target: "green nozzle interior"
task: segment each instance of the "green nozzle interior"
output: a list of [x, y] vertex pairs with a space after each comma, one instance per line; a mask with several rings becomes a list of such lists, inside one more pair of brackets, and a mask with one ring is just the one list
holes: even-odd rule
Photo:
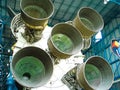
[[24, 10], [29, 16], [40, 19], [41, 18], [46, 18], [48, 16], [46, 11], [42, 8], [40, 6], [34, 5], [29, 5], [25, 7], [24, 6]]
[[89, 84], [90, 85], [95, 88], [96, 86], [97, 88], [100, 84], [102, 80], [102, 75], [99, 69], [95, 66], [91, 64], [86, 64], [85, 71], [85, 76]]
[[71, 53], [73, 49], [73, 43], [69, 37], [63, 34], [56, 34], [52, 36], [52, 40], [55, 46], [61, 51], [67, 53]]
[[40, 81], [45, 74], [45, 68], [43, 64], [39, 59], [32, 56], [27, 56], [22, 58], [16, 63], [15, 68], [15, 73], [18, 78], [19, 76], [20, 82], [30, 84], [32, 84], [32, 82], [36, 83], [34, 82], [38, 83], [36, 82], [40, 82]]

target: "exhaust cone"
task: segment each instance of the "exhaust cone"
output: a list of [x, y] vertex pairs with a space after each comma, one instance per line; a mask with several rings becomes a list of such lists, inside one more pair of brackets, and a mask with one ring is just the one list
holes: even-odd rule
[[98, 32], [103, 29], [104, 24], [103, 20], [101, 16], [98, 12], [91, 8], [85, 7], [83, 8], [81, 8], [78, 12], [74, 20], [73, 19], [73, 23], [78, 30], [82, 33], [84, 39], [85, 38], [86, 39], [91, 38], [91, 37], [94, 33]]
[[83, 46], [82, 39], [83, 41], [81, 34], [76, 28], [69, 24], [65, 23], [61, 23], [57, 24], [53, 27], [50, 38], [49, 38], [48, 42], [48, 46], [51, 53], [56, 57], [62, 59], [70, 57], [70, 56], [79, 52]]
[[114, 80], [114, 79], [111, 67], [110, 66], [103, 58], [95, 56], [91, 57], [84, 63], [80, 65], [77, 69], [76, 75], [77, 81], [80, 86], [81, 87], [86, 90], [107, 90], [111, 87]]
[[[82, 50], [87, 49], [90, 47], [91, 43], [91, 38], [86, 38], [83, 36], [82, 35], [83, 39], [83, 46]], [[73, 21], [68, 21], [65, 23], [67, 23], [74, 26], [73, 23]]]
[[82, 50], [88, 49], [90, 47], [91, 43], [91, 38], [87, 38], [89, 39], [83, 39], [83, 46]]
[[27, 47], [25, 48], [24, 48], [19, 51], [14, 55], [11, 65], [11, 69], [13, 76], [17, 82], [21, 85], [25, 87], [30, 87], [28, 88], [34, 87], [38, 87], [43, 85], [48, 82], [52, 74], [53, 70], [53, 63], [50, 57], [46, 52], [39, 48], [35, 47]]
[[46, 25], [47, 25], [48, 21], [48, 20], [53, 13], [54, 9], [53, 11], [53, 5], [51, 1], [52, 0], [21, 0], [20, 4], [21, 12], [21, 16], [23, 20], [27, 26], [33, 29], [38, 29], [43, 30]]

